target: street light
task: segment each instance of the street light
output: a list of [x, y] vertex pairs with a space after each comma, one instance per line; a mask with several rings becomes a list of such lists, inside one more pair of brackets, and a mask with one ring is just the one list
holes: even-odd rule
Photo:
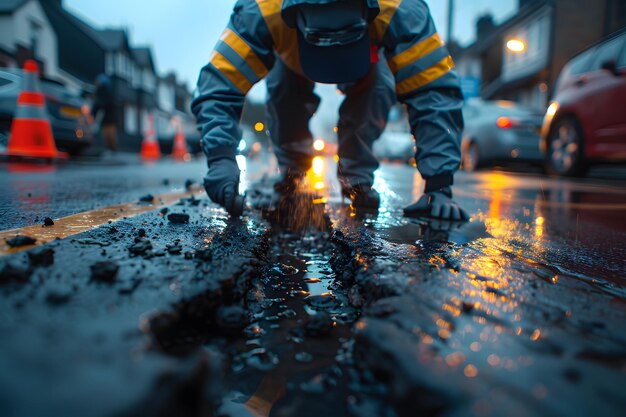
[[519, 39], [510, 39], [509, 41], [508, 39], [506, 46], [508, 50], [515, 53], [519, 53], [523, 52], [527, 49], [527, 45], [526, 44], [523, 40]]

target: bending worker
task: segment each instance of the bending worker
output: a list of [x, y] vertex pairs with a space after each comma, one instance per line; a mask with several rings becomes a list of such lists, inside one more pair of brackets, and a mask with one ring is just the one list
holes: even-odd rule
[[463, 126], [462, 107], [463, 101], [457, 76], [452, 70], [454, 63], [436, 30], [427, 5], [421, 0], [238, 0], [230, 20], [207, 65], [202, 69], [198, 83], [198, 95], [192, 102], [209, 167], [204, 186], [211, 199], [231, 211], [237, 197], [239, 170], [235, 159], [236, 149], [241, 137], [239, 124], [246, 94], [256, 82], [266, 78], [268, 93], [268, 127], [282, 175], [274, 188], [279, 192], [292, 192], [311, 165], [313, 140], [308, 125], [320, 102], [314, 91], [314, 82], [336, 84], [346, 97], [341, 107], [338, 128], [339, 155], [338, 174], [343, 194], [357, 207], [377, 208], [381, 199], [372, 186], [378, 163], [371, 150], [372, 144], [383, 132], [391, 108], [397, 99], [406, 105], [415, 142], [417, 167], [425, 181], [424, 194], [417, 203], [405, 208], [405, 215], [420, 215], [446, 219], [467, 219], [467, 213], [452, 200], [453, 176], [460, 166], [460, 137]]

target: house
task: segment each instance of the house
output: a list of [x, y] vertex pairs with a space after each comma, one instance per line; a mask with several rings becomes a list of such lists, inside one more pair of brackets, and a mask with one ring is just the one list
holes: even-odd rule
[[34, 59], [38, 61], [41, 71], [47, 78], [59, 78], [58, 45], [58, 40], [52, 25], [40, 3], [36, 0], [1, 0], [0, 5], [0, 67], [22, 67], [26, 59]]
[[486, 99], [503, 99], [512, 100], [529, 107], [544, 110], [561, 70], [573, 56], [604, 37], [626, 25], [626, 3], [622, 0], [520, 0], [518, 13], [498, 27], [490, 16], [483, 16], [476, 22], [477, 41], [459, 51], [455, 57], [466, 95], [471, 96], [480, 96]]
[[104, 49], [97, 38], [97, 31], [87, 24], [62, 8], [60, 0], [39, 1], [51, 23], [55, 34], [58, 40], [58, 58], [60, 70], [59, 81], [77, 90], [89, 93], [94, 91], [93, 83], [96, 77], [101, 73], [105, 58]]
[[0, 66], [20, 67], [26, 59], [34, 58], [39, 61], [44, 76], [58, 81], [70, 88], [89, 96], [95, 92], [94, 81], [99, 74], [106, 74], [111, 78], [118, 115], [118, 130], [120, 146], [127, 150], [138, 150], [148, 123], [148, 115], [154, 116], [157, 137], [172, 136], [172, 117], [177, 116], [189, 126], [194, 125], [190, 110], [191, 95], [186, 85], [179, 83], [174, 74], [163, 77], [159, 77], [153, 53], [148, 46], [133, 46], [126, 31], [118, 28], [97, 29], [66, 10], [61, 0], [0, 0]]

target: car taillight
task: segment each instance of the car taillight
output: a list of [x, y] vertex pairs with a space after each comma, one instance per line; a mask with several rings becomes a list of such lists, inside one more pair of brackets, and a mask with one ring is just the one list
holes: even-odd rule
[[496, 123], [499, 128], [504, 129], [509, 129], [519, 125], [519, 122], [508, 117], [501, 117], [497, 119]]

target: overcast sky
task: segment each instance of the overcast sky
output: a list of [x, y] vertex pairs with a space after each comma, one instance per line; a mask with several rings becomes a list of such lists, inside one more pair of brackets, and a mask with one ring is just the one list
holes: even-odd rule
[[[200, 69], [207, 61], [212, 49], [228, 21], [235, 0], [64, 0], [66, 7], [97, 27], [123, 26], [127, 28], [130, 34], [132, 45], [152, 45], [158, 70], [162, 75], [172, 70], [192, 88], [195, 84]], [[509, 16], [516, 10], [517, 0], [457, 0], [455, 27], [456, 37], [463, 43], [471, 42], [474, 32], [474, 24], [476, 17], [491, 11], [499, 21]], [[446, 31], [447, 0], [427, 0], [439, 29], [443, 35]]]

